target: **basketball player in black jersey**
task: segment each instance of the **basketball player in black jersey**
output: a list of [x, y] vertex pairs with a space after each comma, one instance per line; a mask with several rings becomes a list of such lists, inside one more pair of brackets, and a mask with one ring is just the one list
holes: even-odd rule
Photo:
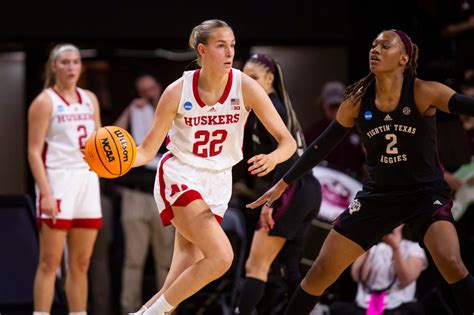
[[455, 296], [464, 314], [474, 314], [474, 280], [464, 265], [460, 256], [459, 243], [450, 209], [452, 204], [449, 188], [444, 181], [436, 150], [435, 129], [435, 111], [439, 110], [474, 116], [474, 99], [459, 94], [447, 86], [437, 82], [419, 80], [416, 76], [418, 49], [404, 32], [397, 30], [388, 30], [380, 33], [373, 42], [369, 55], [371, 73], [346, 89], [347, 98], [340, 106], [336, 118], [320, 137], [311, 144], [302, 156], [283, 177], [280, 181], [256, 201], [247, 207], [254, 208], [265, 203], [269, 206], [285, 191], [286, 187], [321, 161], [355, 124], [358, 128], [366, 148], [369, 178], [350, 206], [334, 221], [334, 226], [325, 241], [318, 257], [292, 298], [286, 311], [288, 315], [308, 314], [317, 302], [319, 297], [354, 260], [379, 241], [383, 235], [403, 223], [411, 227], [419, 241], [427, 248], [442, 275], [451, 286]]
[[[287, 292], [291, 296], [298, 286], [301, 279], [299, 264], [302, 255], [304, 235], [321, 203], [321, 190], [319, 182], [312, 174], [308, 173], [293, 183], [291, 187], [285, 192], [281, 202], [275, 203], [272, 208], [263, 207], [260, 215], [261, 219], [256, 228], [253, 238], [250, 253], [246, 263], [246, 277], [241, 291], [239, 303], [235, 314], [250, 315], [264, 294], [270, 268], [277, 255], [282, 252], [281, 261], [286, 270], [286, 278]], [[273, 59], [263, 54], [255, 54], [245, 64], [243, 72], [257, 81], [268, 94], [281, 118], [296, 141], [302, 152], [306, 146], [303, 134], [286, 89], [281, 65]], [[273, 151], [277, 143], [264, 126], [255, 116], [251, 116], [248, 122], [249, 130], [253, 141], [250, 156], [255, 156]], [[258, 184], [261, 192], [275, 184], [299, 157], [296, 152], [290, 159], [277, 165], [271, 173], [262, 177]]]

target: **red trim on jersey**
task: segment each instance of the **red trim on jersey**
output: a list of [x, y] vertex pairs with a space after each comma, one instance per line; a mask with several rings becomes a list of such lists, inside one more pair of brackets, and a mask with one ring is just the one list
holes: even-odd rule
[[[199, 74], [201, 69], [196, 69], [193, 75], [193, 81], [192, 83], [193, 87], [193, 91], [194, 97], [199, 105], [202, 107], [206, 106], [206, 105], [200, 97], [198, 89], [198, 82]], [[218, 103], [223, 104], [226, 100], [229, 95], [232, 86], [233, 76], [233, 72], [231, 68], [228, 75], [228, 78], [224, 91], [222, 95], [218, 101]]]
[[[56, 90], [54, 86], [51, 87], [51, 88], [54, 93], [55, 91], [55, 93], [65, 104], [69, 106], [70, 104], [63, 95], [62, 95]], [[82, 98], [78, 90], [79, 89], [75, 89], [76, 94], [78, 98], [78, 103], [82, 105]]]
[[43, 222], [48, 225], [49, 228], [54, 229], [62, 229], [81, 228], [85, 228], [98, 229], [102, 227], [102, 218], [87, 218], [65, 219], [56, 219], [56, 224], [53, 224], [53, 220], [50, 218], [45, 219], [40, 217], [39, 222], [40, 226], [42, 221]]
[[78, 99], [79, 104], [83, 105], [82, 104], [82, 98], [81, 94], [80, 94], [78, 89], [76, 87], [76, 91]]
[[168, 152], [163, 157], [161, 161], [158, 170], [158, 176], [160, 188], [160, 195], [162, 199], [165, 204], [165, 208], [160, 214], [161, 219], [164, 226], [170, 225], [173, 217], [172, 209], [170, 204], [168, 200], [166, 199], [165, 190], [164, 174], [163, 170], [163, 166], [166, 161], [172, 157], [173, 157], [172, 153]]
[[173, 204], [173, 206], [185, 207], [186, 206], [194, 200], [203, 199], [200, 193], [194, 190], [189, 190], [187, 191], [186, 191], [179, 196]]

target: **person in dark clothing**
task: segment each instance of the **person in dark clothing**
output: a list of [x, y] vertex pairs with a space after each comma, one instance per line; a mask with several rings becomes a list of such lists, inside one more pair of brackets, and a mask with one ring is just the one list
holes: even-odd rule
[[[290, 296], [296, 288], [301, 278], [299, 263], [302, 255], [304, 234], [319, 208], [321, 201], [321, 191], [319, 183], [312, 174], [307, 174], [295, 182], [285, 193], [280, 202], [274, 204], [272, 208], [264, 206], [261, 212], [261, 217], [253, 237], [249, 258], [246, 263], [246, 276], [241, 293], [236, 314], [248, 315], [252, 313], [264, 293], [269, 271], [273, 262], [285, 245], [291, 253], [291, 258], [287, 255], [284, 263], [287, 271], [286, 276], [287, 285]], [[286, 90], [281, 66], [278, 62], [263, 54], [255, 54], [245, 64], [243, 71], [258, 82], [265, 89], [277, 111], [297, 142], [299, 149], [305, 147], [300, 125], [297, 119]], [[253, 142], [251, 156], [273, 151], [277, 147], [277, 143], [259, 120], [252, 118], [250, 128]], [[290, 167], [299, 158], [296, 152], [290, 159], [276, 166], [272, 172], [262, 178], [260, 185], [267, 188], [276, 182]]]
[[474, 116], [474, 99], [457, 93], [446, 85], [432, 81], [426, 81], [416, 78], [418, 48], [405, 33], [399, 30], [387, 30], [381, 32], [375, 39], [369, 52], [370, 74], [347, 88], [347, 97], [338, 110], [337, 117], [320, 137], [311, 144], [302, 156], [283, 177], [278, 183], [248, 207], [255, 208], [265, 203], [270, 208], [287, 187], [321, 161], [328, 153], [356, 124], [367, 152], [367, 165], [369, 176], [363, 187], [351, 204], [334, 222], [334, 226], [325, 241], [318, 257], [290, 301], [286, 313], [291, 315], [308, 314], [312, 309], [325, 289], [337, 279], [342, 271], [396, 226], [405, 223], [430, 253], [441, 274], [450, 285], [463, 312], [471, 315], [474, 311], [474, 278], [470, 275], [461, 258], [458, 239], [451, 211], [452, 201], [449, 187], [443, 179], [443, 174], [436, 150], [436, 131], [435, 116], [436, 110]]
[[[360, 136], [354, 128], [347, 137], [345, 137], [337, 147], [325, 158], [326, 166], [333, 168], [359, 180], [365, 179], [366, 173], [364, 166], [365, 157]], [[324, 84], [319, 97], [324, 114], [324, 117], [309, 127], [305, 132], [305, 139], [307, 143], [313, 142], [329, 125], [335, 118], [339, 107], [345, 96], [345, 85], [338, 81], [329, 81]]]

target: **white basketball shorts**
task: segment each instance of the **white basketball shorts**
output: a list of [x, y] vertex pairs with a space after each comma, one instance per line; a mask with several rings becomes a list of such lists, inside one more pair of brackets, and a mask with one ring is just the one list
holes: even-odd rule
[[99, 180], [96, 174], [86, 169], [83, 168], [79, 169], [47, 169], [47, 174], [53, 197], [56, 199], [59, 212], [56, 217], [56, 223], [54, 224], [51, 216], [44, 213], [40, 208], [41, 200], [39, 193], [38, 187], [36, 187], [37, 203], [37, 215], [39, 227], [43, 221], [51, 228], [65, 229], [76, 228], [100, 228], [102, 224], [102, 214], [101, 209]]
[[183, 207], [197, 199], [202, 199], [208, 206], [219, 222], [221, 222], [231, 197], [232, 191], [232, 173], [231, 168], [219, 171], [200, 169], [184, 163], [183, 163], [169, 152], [164, 154], [159, 163], [155, 182], [154, 195], [163, 225], [169, 225], [174, 216], [172, 212], [172, 206], [178, 206]]

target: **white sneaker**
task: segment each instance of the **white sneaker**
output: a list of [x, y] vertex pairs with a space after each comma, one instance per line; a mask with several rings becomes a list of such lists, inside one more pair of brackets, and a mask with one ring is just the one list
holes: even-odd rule
[[141, 309], [136, 312], [132, 313], [128, 313], [128, 315], [143, 315], [147, 309], [146, 307], [142, 307]]

